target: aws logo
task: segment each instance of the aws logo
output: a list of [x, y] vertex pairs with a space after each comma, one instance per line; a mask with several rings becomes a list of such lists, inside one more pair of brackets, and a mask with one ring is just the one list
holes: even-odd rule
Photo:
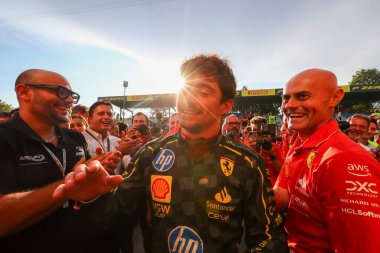
[[227, 203], [231, 202], [232, 198], [231, 197], [227, 191], [227, 189], [228, 188], [224, 187], [223, 188], [219, 193], [215, 194], [215, 200], [219, 202], [220, 203], [226, 204]]
[[370, 170], [369, 169], [367, 165], [352, 164], [348, 164], [347, 169], [349, 174], [356, 176], [364, 177], [371, 176]]

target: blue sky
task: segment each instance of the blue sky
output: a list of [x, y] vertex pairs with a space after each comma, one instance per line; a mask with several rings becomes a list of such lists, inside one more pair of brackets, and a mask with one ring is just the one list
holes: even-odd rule
[[90, 105], [100, 96], [123, 96], [122, 80], [129, 80], [126, 95], [174, 93], [182, 83], [178, 74], [179, 66], [184, 59], [198, 53], [217, 53], [231, 61], [240, 88], [245, 84], [251, 89], [280, 87], [296, 73], [309, 68], [325, 68], [337, 73], [339, 84], [347, 84], [355, 72], [362, 68], [380, 68], [380, 17], [378, 13], [380, 2], [375, 0], [354, 1], [350, 0], [321, 0], [317, 1], [305, 0], [274, 1], [236, 0], [123, 0], [79, 0], [73, 1], [49, 0], [0, 0], [0, 99], [17, 107], [17, 102], [14, 90], [14, 82], [20, 72], [30, 68], [43, 68], [61, 73], [70, 81], [73, 89], [81, 95], [81, 103]]

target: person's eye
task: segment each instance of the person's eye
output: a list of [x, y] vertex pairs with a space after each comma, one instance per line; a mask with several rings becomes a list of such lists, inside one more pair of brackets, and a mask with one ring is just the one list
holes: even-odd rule
[[303, 100], [307, 99], [309, 96], [306, 94], [302, 93], [297, 96], [299, 98], [297, 99]]

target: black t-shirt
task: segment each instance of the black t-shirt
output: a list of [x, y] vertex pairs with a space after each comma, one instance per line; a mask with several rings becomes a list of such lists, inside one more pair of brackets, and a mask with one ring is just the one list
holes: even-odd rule
[[[69, 173], [77, 162], [84, 156], [88, 159], [87, 145], [83, 136], [79, 133], [66, 129], [54, 128], [59, 140], [57, 148], [53, 144], [43, 141], [18, 115], [8, 121], [0, 124], [0, 194], [7, 194], [17, 192], [28, 191], [46, 186], [63, 178], [62, 171], [54, 160], [53, 155], [48, 152], [50, 150], [62, 165], [66, 164], [65, 174]], [[109, 239], [105, 230], [94, 224], [81, 214], [72, 209], [73, 203], [70, 202], [69, 206], [60, 208], [39, 222], [16, 234], [0, 240], [0, 252], [109, 252], [112, 250], [108, 247]]]

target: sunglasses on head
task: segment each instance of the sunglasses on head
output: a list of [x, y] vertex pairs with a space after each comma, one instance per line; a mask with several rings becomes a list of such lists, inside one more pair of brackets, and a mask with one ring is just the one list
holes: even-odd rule
[[34, 88], [41, 88], [50, 89], [54, 89], [56, 92], [57, 97], [63, 100], [67, 99], [70, 95], [74, 101], [73, 102], [74, 104], [78, 103], [79, 99], [80, 99], [80, 95], [62, 86], [57, 85], [45, 84], [39, 84], [27, 83], [26, 86]]

